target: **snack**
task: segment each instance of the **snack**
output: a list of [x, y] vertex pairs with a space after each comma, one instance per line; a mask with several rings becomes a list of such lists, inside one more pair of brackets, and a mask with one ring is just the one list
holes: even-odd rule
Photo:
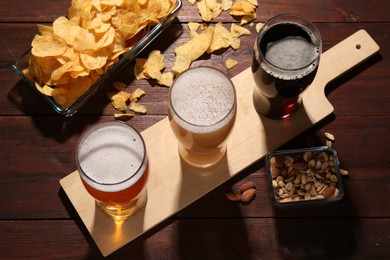
[[30, 63], [29, 67], [23, 71], [35, 84], [40, 92], [45, 95], [52, 96], [61, 107], [67, 108], [84, 93], [105, 73], [118, 61], [121, 55], [129, 51], [148, 31], [151, 27], [158, 23], [172, 11], [176, 2], [172, 0], [149, 0], [139, 1], [123, 0], [111, 1], [99, 0], [89, 1], [73, 0], [68, 12], [68, 17], [58, 17], [51, 26], [38, 25], [39, 34], [34, 37], [32, 44]]
[[233, 59], [227, 59], [225, 62], [226, 67], [227, 69], [231, 69], [232, 68], [238, 64], [238, 61]]
[[258, 5], [258, 4], [257, 0], [236, 0], [231, 7], [230, 15], [235, 16], [241, 16], [241, 24], [245, 24], [250, 22], [256, 19], [256, 9]]
[[332, 198], [338, 198], [340, 191], [338, 176], [336, 172], [336, 162], [333, 154], [325, 150], [323, 151], [307, 151], [303, 153], [281, 154], [274, 155], [269, 159], [270, 167], [270, 172], [272, 179], [272, 184], [274, 196], [277, 201], [282, 203], [291, 202], [313, 200]]
[[209, 54], [221, 49], [231, 47], [236, 50], [240, 45], [240, 36], [250, 34], [249, 30], [241, 26], [234, 24], [231, 25], [230, 31], [225, 28], [222, 23], [218, 23], [214, 26], [208, 26], [195, 23], [191, 23], [188, 25], [190, 34], [190, 40], [186, 43], [175, 48], [176, 58], [172, 69], [176, 75], [181, 73], [190, 67], [191, 63], [196, 60], [204, 54], [209, 52]]
[[160, 85], [171, 86], [173, 82], [173, 74], [170, 72], [162, 73], [161, 71], [165, 68], [164, 55], [158, 50], [154, 50], [150, 52], [147, 59], [141, 58], [136, 58], [136, 64], [134, 68], [134, 74], [138, 80], [143, 79], [156, 79]]
[[146, 93], [142, 89], [138, 88], [132, 93], [125, 91], [126, 85], [120, 82], [114, 82], [113, 85], [119, 91], [115, 92], [108, 92], [107, 95], [110, 100], [113, 107], [119, 111], [124, 112], [124, 114], [120, 114], [118, 113], [114, 114], [115, 119], [129, 119], [135, 115], [130, 113], [125, 113], [128, 108], [136, 113], [145, 114], [147, 113], [147, 108], [143, 105], [138, 103], [138, 100]]

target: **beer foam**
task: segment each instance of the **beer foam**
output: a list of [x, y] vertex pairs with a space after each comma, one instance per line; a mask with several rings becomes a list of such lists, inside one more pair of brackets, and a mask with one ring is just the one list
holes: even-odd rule
[[[311, 73], [317, 68], [319, 61], [319, 57], [321, 53], [321, 46], [320, 39], [317, 39], [314, 33], [304, 26], [291, 22], [287, 22], [285, 23], [279, 23], [272, 26], [265, 31], [262, 35], [265, 38], [266, 33], [274, 34], [269, 38], [273, 38], [277, 34], [277, 30], [284, 32], [293, 30], [297, 34], [295, 35], [282, 37], [274, 41], [269, 42], [265, 39], [266, 47], [265, 54], [263, 53], [267, 62], [276, 67], [270, 66], [263, 62], [259, 65], [272, 76], [285, 80], [294, 80], [299, 79]], [[281, 27], [272, 32], [271, 31], [275, 27]]]
[[84, 181], [92, 187], [99, 190], [107, 192], [114, 192], [124, 190], [132, 185], [141, 178], [147, 164], [142, 165], [144, 156], [146, 156], [143, 142], [136, 131], [127, 125], [119, 122], [107, 122], [105, 123], [96, 125], [83, 134], [81, 138], [77, 149], [76, 158], [79, 164], [80, 170], [88, 177], [82, 176]]
[[173, 115], [176, 122], [182, 127], [194, 133], [206, 133], [215, 131], [222, 128], [230, 122], [235, 115], [235, 91], [233, 83], [221, 72], [215, 69], [207, 67], [198, 67], [186, 71], [177, 78], [171, 88], [170, 99], [171, 105], [177, 116]]

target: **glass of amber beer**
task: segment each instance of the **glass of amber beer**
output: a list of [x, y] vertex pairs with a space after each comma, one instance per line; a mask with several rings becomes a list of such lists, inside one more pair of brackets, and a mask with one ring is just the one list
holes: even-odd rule
[[148, 172], [148, 160], [144, 140], [137, 130], [123, 122], [115, 121], [109, 121], [96, 124], [83, 133], [77, 145], [75, 156], [78, 170], [82, 181], [86, 189], [96, 200], [98, 204], [105, 212], [116, 220], [123, 220], [136, 213], [145, 206], [147, 199], [146, 189], [145, 185], [147, 180]]
[[237, 105], [235, 88], [231, 80], [220, 71], [210, 67], [202, 66], [187, 70], [177, 77], [170, 90], [169, 97], [168, 115], [171, 127], [179, 143], [179, 154], [184, 161], [193, 166], [204, 168], [212, 166], [222, 159], [226, 151], [226, 141], [234, 124], [236, 115]]

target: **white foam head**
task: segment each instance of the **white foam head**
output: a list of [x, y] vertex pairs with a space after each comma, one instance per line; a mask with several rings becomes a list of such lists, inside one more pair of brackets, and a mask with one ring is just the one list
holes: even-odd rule
[[185, 129], [195, 133], [205, 133], [215, 131], [223, 127], [231, 121], [235, 114], [236, 104], [236, 97], [234, 85], [231, 80], [218, 70], [208, 67], [196, 67], [188, 70], [181, 74], [175, 81], [170, 91], [170, 105], [174, 113], [174, 120]]
[[125, 123], [112, 121], [97, 124], [88, 129], [80, 138], [76, 151], [76, 159], [81, 176], [87, 184], [96, 189], [107, 192], [114, 192], [123, 190], [131, 186], [142, 177], [147, 165], [147, 159], [145, 147], [143, 140], [137, 131]]

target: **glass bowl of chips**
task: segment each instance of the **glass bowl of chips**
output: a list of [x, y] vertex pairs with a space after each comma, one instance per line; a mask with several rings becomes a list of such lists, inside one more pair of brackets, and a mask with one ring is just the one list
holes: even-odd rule
[[[110, 7], [98, 1], [73, 1], [68, 13], [68, 17], [59, 17], [54, 21], [52, 26], [38, 25], [39, 34], [34, 37], [32, 48], [18, 58], [12, 68], [22, 80], [48, 102], [56, 112], [67, 117], [74, 115], [94, 94], [131, 61], [166, 29], [176, 17], [182, 5], [182, 0], [145, 0], [137, 7], [130, 5], [124, 7], [114, 6]], [[144, 6], [150, 6], [150, 12], [145, 12]], [[156, 4], [160, 8], [152, 8]], [[57, 39], [59, 34], [61, 40]], [[94, 12], [90, 11], [94, 7]]]
[[339, 162], [337, 152], [332, 147], [325, 146], [288, 150], [281, 150], [268, 153], [265, 158], [265, 162], [271, 193], [271, 197], [275, 205], [279, 207], [292, 207], [315, 206], [323, 205], [338, 201], [342, 199], [344, 195], [344, 190], [340, 172], [339, 171]]

